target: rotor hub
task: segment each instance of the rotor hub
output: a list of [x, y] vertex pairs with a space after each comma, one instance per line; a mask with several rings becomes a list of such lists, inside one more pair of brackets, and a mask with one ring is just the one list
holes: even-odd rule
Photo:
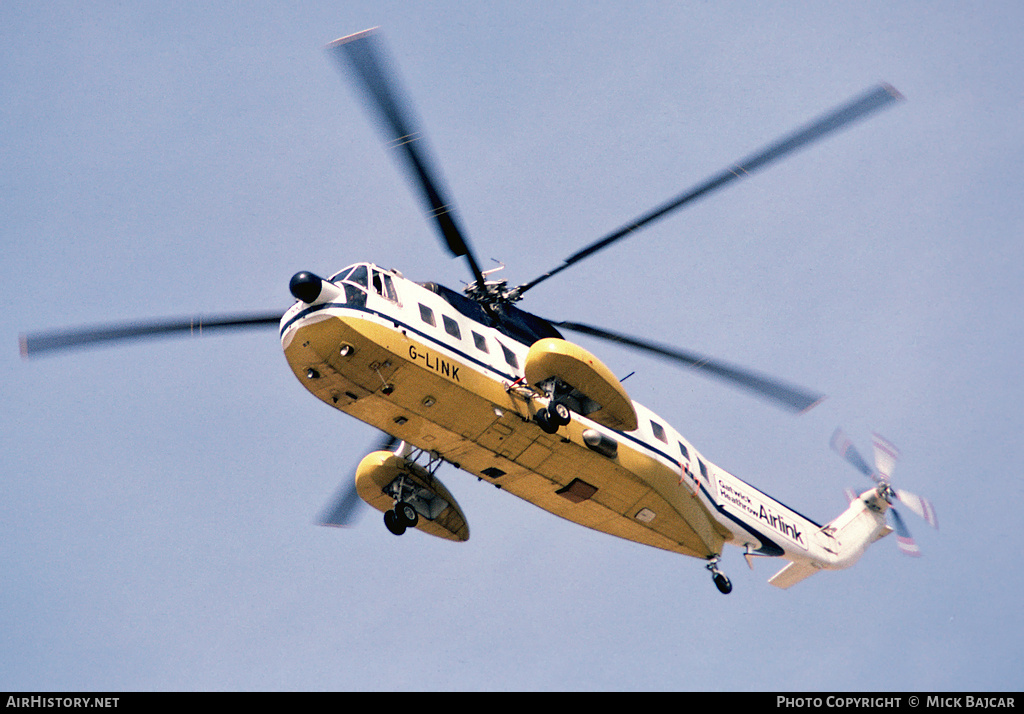
[[518, 301], [520, 297], [516, 290], [507, 288], [507, 280], [485, 280], [482, 287], [478, 280], [470, 284], [464, 289], [465, 295], [477, 302], [487, 305], [499, 303], [511, 304]]

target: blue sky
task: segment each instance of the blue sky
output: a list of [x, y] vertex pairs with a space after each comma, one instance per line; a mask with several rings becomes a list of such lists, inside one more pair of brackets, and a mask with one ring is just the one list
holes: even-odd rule
[[[647, 689], [694, 690], [1020, 690], [1023, 654], [1020, 592], [1022, 380], [1024, 71], [1019, 3], [507, 3], [343, 3], [3, 3], [0, 7], [0, 213], [6, 354], [0, 353], [0, 690]], [[867, 485], [828, 449], [828, 436], [841, 424], [866, 453], [875, 429], [901, 448], [896, 485], [932, 498], [942, 530], [906, 515], [925, 557], [910, 560], [883, 540], [850, 571], [821, 574], [784, 593], [765, 582], [782, 563], [746, 564], [735, 549], [722, 559], [735, 591], [723, 598], [699, 562], [580, 529], [450, 468], [440, 475], [468, 514], [472, 538], [459, 546], [417, 533], [394, 539], [369, 510], [354, 530], [313, 527], [315, 516], [377, 438], [373, 430], [317, 403], [290, 375], [273, 332], [104, 348], [24, 363], [16, 351], [19, 332], [125, 319], [287, 308], [289, 276], [369, 260], [457, 288], [469, 278], [465, 266], [447, 257], [353, 91], [322, 50], [326, 41], [380, 24], [479, 258], [502, 260], [510, 283], [527, 281], [603, 234], [881, 80], [893, 83], [908, 100], [609, 249], [530, 292], [522, 307], [544, 315], [620, 329], [739, 363], [827, 393], [828, 401], [797, 419], [721, 385], [612, 346], [579, 340], [628, 380], [630, 395], [665, 417], [714, 462], [822, 522], [844, 509], [843, 487]]]

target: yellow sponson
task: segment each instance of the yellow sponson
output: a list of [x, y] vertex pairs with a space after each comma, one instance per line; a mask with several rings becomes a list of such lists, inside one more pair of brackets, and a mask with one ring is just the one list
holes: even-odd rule
[[583, 394], [600, 408], [586, 414], [590, 419], [610, 428], [623, 431], [632, 431], [638, 427], [637, 417], [629, 397], [619, 382], [611, 372], [600, 360], [578, 345], [556, 338], [544, 338], [534, 343], [529, 350], [524, 369], [527, 382], [534, 387], [553, 377], [558, 379]]
[[442, 483], [419, 465], [389, 451], [375, 451], [363, 458], [356, 470], [356, 486], [358, 495], [368, 504], [382, 513], [392, 509], [396, 500], [395, 495], [400, 487], [405, 501], [413, 506], [419, 514], [417, 529], [434, 536], [455, 541], [466, 541], [469, 537], [469, 529], [464, 515], [454, 498]]

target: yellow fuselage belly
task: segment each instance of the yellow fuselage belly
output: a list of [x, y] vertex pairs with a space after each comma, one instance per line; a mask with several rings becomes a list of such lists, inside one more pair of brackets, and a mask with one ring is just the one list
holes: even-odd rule
[[[586, 447], [581, 433], [588, 427], [577, 418], [553, 435], [546, 434], [531, 420], [530, 401], [507, 389], [508, 385], [466, 362], [442, 352], [400, 328], [348, 313], [341, 316], [324, 314], [318, 322], [304, 321], [286, 341], [285, 355], [297, 379], [320, 400], [419, 449], [438, 454], [447, 461], [567, 520], [622, 538], [702, 559], [721, 553], [724, 537], [702, 505], [680, 482], [680, 475], [628, 443], [620, 443], [616, 458], [610, 460]], [[556, 493], [578, 478], [597, 489], [590, 498], [580, 501]], [[350, 346], [343, 357], [339, 346]], [[636, 520], [639, 513], [650, 522]]]

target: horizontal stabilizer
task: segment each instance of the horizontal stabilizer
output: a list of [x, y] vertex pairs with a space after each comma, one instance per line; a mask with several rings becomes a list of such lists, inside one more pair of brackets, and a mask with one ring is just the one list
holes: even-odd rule
[[790, 563], [773, 576], [768, 582], [772, 585], [782, 589], [787, 589], [792, 586], [818, 572], [819, 569], [810, 564], [797, 562], [790, 562]]

